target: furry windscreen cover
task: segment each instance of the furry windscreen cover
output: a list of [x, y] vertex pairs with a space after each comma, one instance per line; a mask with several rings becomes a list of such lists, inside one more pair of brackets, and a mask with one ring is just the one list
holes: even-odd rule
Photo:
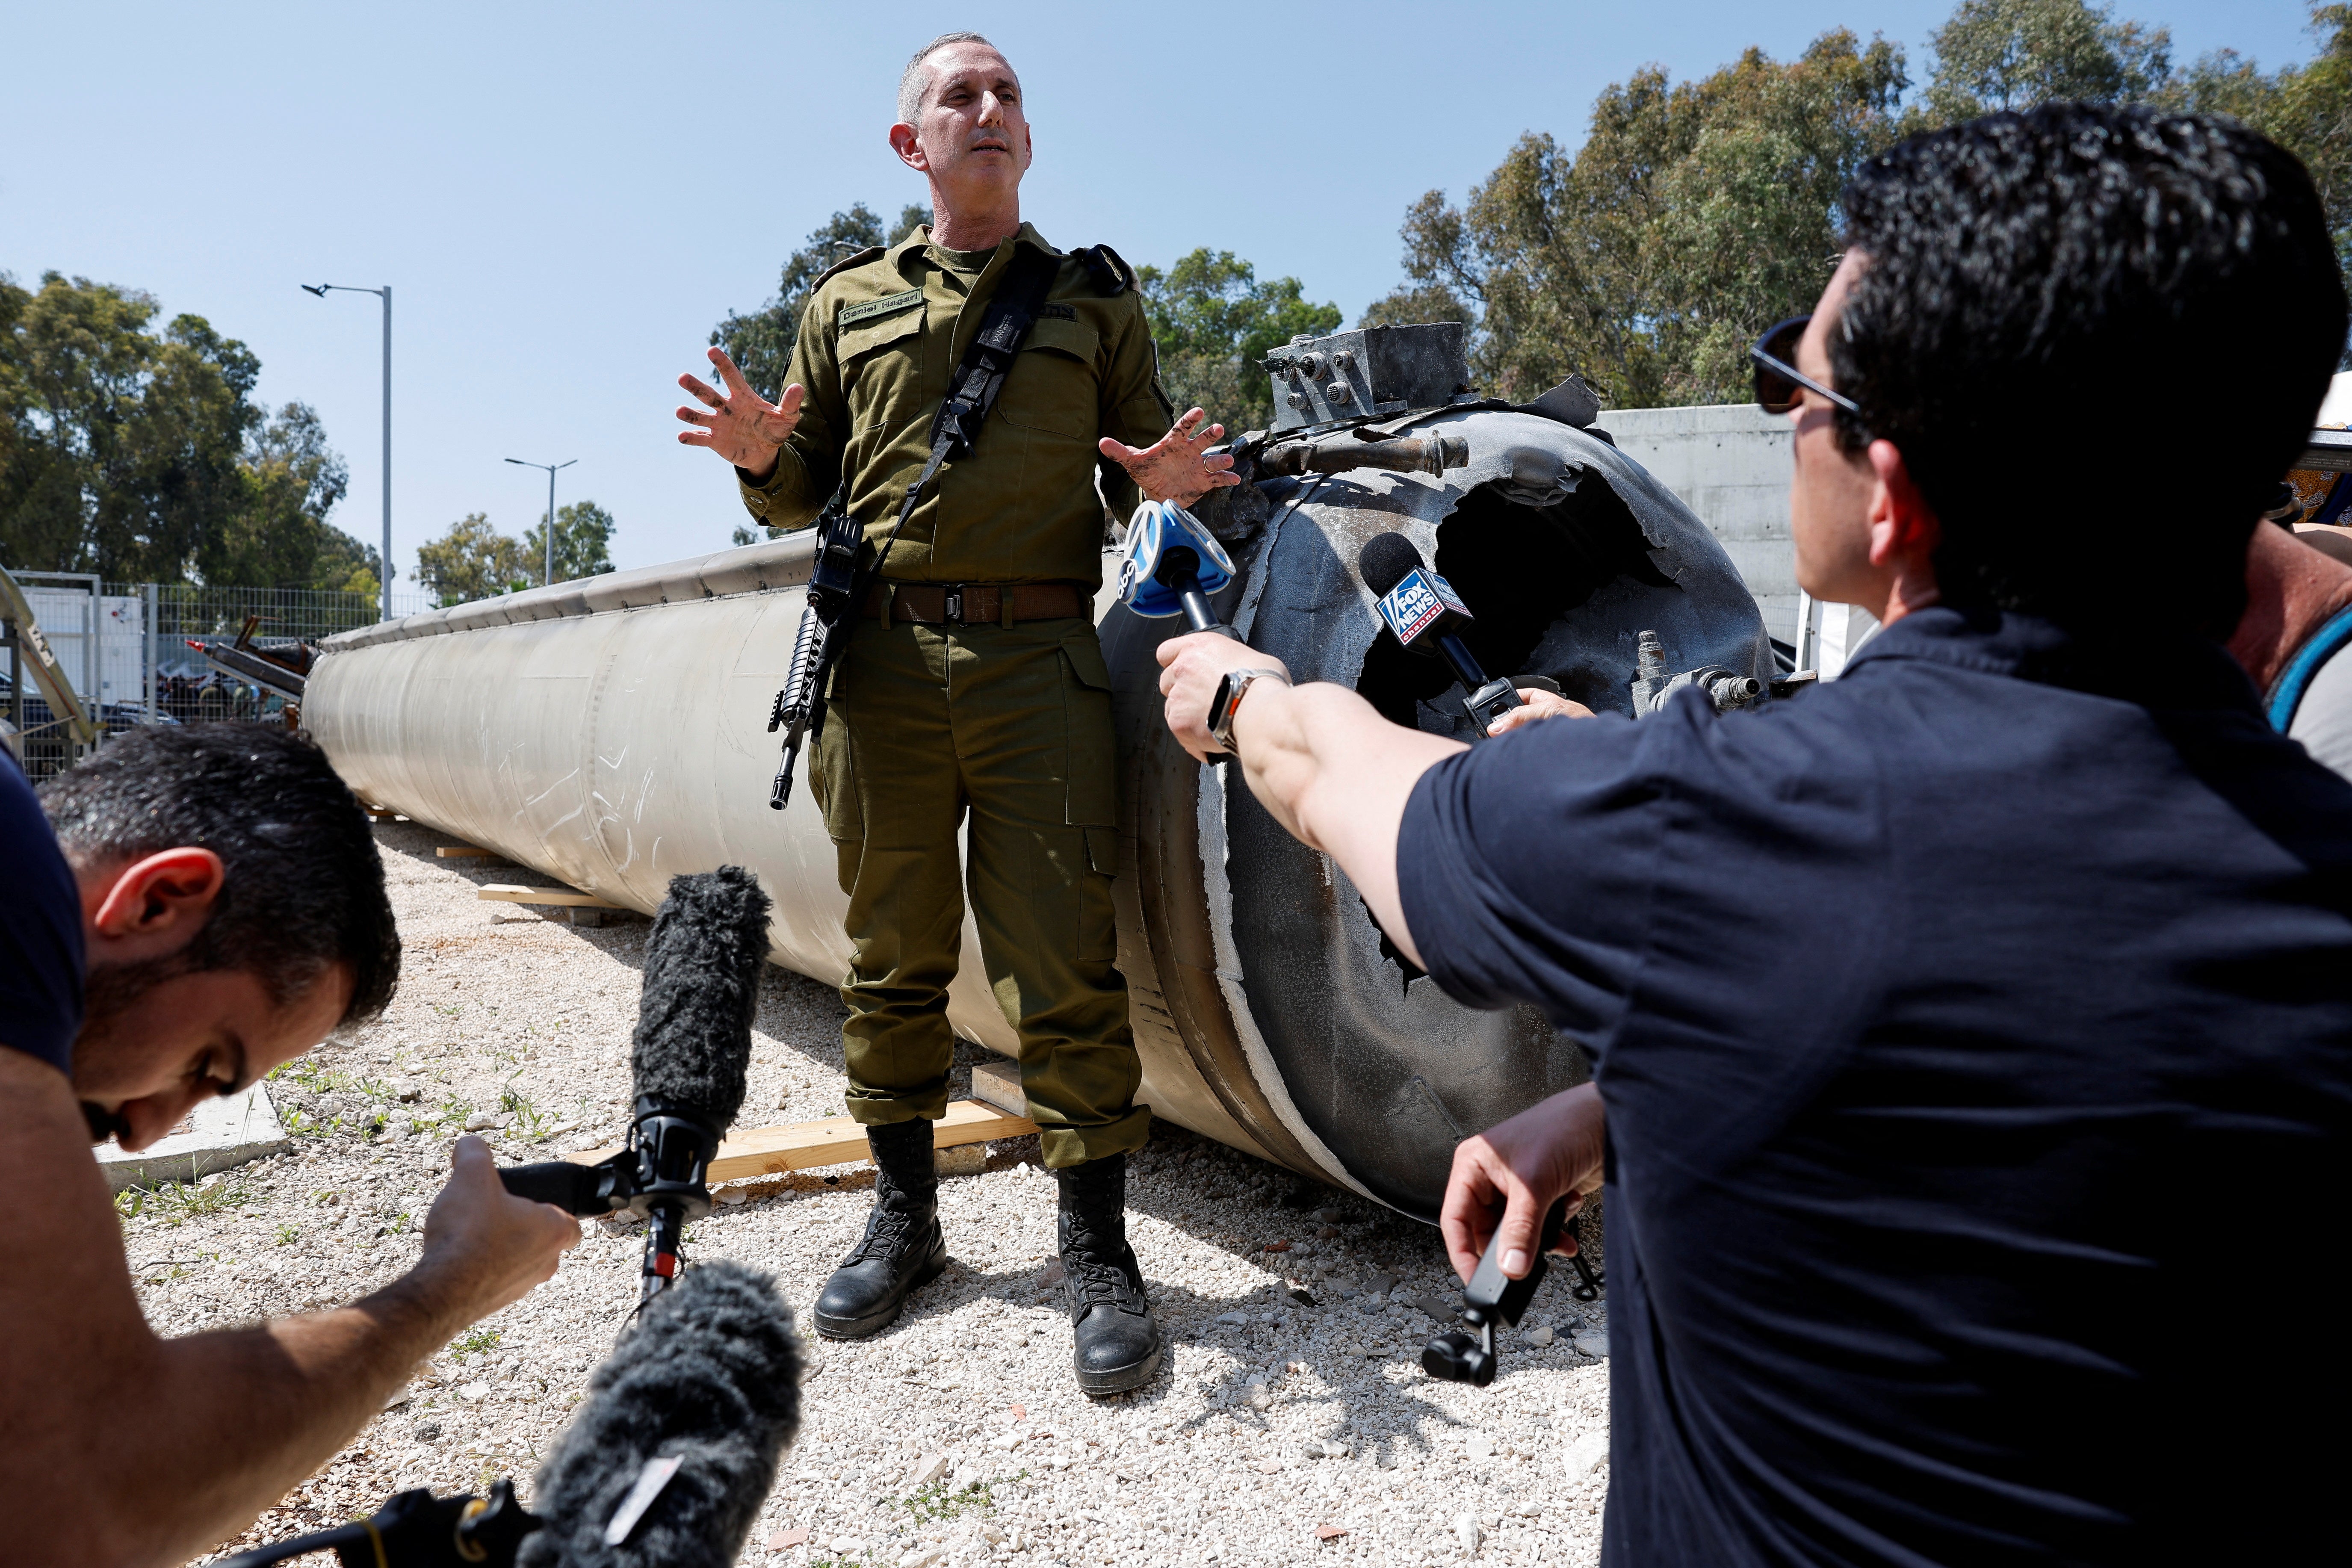
[[734, 1121], [743, 1100], [760, 974], [767, 955], [771, 902], [750, 870], [730, 865], [710, 872], [677, 876], [656, 915], [646, 950], [631, 1066], [635, 1091], [695, 1108], [723, 1130]]
[[[789, 1311], [771, 1277], [733, 1263], [718, 1261], [695, 1267], [646, 1305], [635, 1326], [591, 1376], [588, 1398], [541, 1470], [530, 1508], [546, 1524], [522, 1542], [518, 1568], [724, 1568], [735, 1561], [772, 1487], [779, 1460], [798, 1426], [801, 1358]], [[619, 1545], [607, 1544], [607, 1528], [652, 1459], [675, 1458], [681, 1463]]]

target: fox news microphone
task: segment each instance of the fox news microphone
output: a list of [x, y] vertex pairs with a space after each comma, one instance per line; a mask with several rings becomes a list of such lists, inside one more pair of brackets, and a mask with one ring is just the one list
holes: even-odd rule
[[707, 1169], [744, 1098], [759, 976], [767, 953], [771, 903], [751, 874], [739, 866], [674, 878], [648, 939], [633, 1056], [635, 1119], [624, 1151], [595, 1165], [557, 1161], [500, 1170], [509, 1192], [588, 1216], [626, 1210], [648, 1220], [641, 1301], [651, 1300], [677, 1275], [678, 1238], [686, 1223], [710, 1212]]
[[1488, 727], [1505, 711], [1523, 706], [1509, 679], [1489, 679], [1459, 635], [1475, 618], [1444, 579], [1428, 568], [1417, 548], [1402, 533], [1384, 531], [1363, 544], [1359, 556], [1360, 577], [1377, 597], [1379, 613], [1403, 647], [1447, 661], [1465, 694], [1465, 706], [1473, 721], [1475, 742], [1486, 739]]
[[397, 1494], [372, 1518], [237, 1555], [220, 1568], [257, 1568], [331, 1549], [344, 1568], [719, 1568], [734, 1562], [773, 1482], [776, 1463], [798, 1426], [800, 1359], [789, 1312], [770, 1279], [730, 1262], [695, 1267], [646, 1309], [592, 1377], [586, 1400], [540, 1471], [531, 1511], [519, 1505], [510, 1479], [501, 1479], [486, 1497], [436, 1497], [423, 1488]]
[[1234, 574], [1234, 564], [1215, 537], [1184, 509], [1166, 502], [1146, 500], [1130, 520], [1119, 575], [1118, 597], [1138, 615], [1156, 619], [1182, 615], [1193, 631], [1214, 633], [1239, 640], [1239, 634], [1220, 621], [1208, 597], [1229, 584]]

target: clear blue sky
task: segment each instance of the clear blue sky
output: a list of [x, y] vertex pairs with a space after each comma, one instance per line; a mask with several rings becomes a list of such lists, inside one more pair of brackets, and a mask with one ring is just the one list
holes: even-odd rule
[[[987, 32], [1023, 73], [1038, 145], [1024, 210], [1058, 245], [1108, 241], [1133, 261], [1165, 263], [1198, 245], [1228, 249], [1353, 314], [1399, 280], [1397, 227], [1406, 204], [1433, 186], [1460, 196], [1528, 129], [1579, 143], [1596, 92], [1650, 61], [1682, 78], [1707, 73], [1752, 43], [1784, 59], [1837, 25], [1901, 42], [1923, 78], [1927, 37], [1951, 0], [1692, 0], [1680, 4], [1286, 4], [1223, 7], [1045, 3], [947, 5], [412, 4], [11, 5], [0, 117], [0, 267], [28, 285], [48, 268], [142, 289], [248, 343], [263, 361], [262, 395], [314, 405], [351, 468], [352, 489], [335, 521], [367, 541], [378, 537], [378, 304], [367, 296], [310, 297], [298, 281], [394, 285], [394, 552], [405, 592], [415, 546], [473, 510], [519, 535], [543, 510], [545, 477], [500, 459], [580, 460], [562, 476], [559, 502], [592, 496], [617, 516], [616, 562], [637, 566], [723, 546], [741, 516], [724, 465], [674, 441], [675, 375], [696, 368], [714, 321], [767, 300], [783, 258], [832, 213], [862, 198], [886, 217], [924, 192], [886, 146], [898, 72], [914, 46], [950, 27]], [[2170, 27], [2178, 59], [2229, 46], [2269, 67], [2309, 56], [2305, 6], [2292, 0], [2119, 0], [2116, 14]]]

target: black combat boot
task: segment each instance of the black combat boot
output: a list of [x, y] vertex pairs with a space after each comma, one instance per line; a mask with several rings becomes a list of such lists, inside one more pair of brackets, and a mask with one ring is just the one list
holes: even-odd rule
[[827, 1279], [815, 1303], [813, 1316], [819, 1333], [828, 1338], [860, 1338], [878, 1332], [897, 1319], [908, 1296], [942, 1272], [948, 1258], [937, 1214], [937, 1187], [931, 1121], [914, 1121], [868, 1127], [867, 1135], [877, 1165], [876, 1202], [863, 1237]]
[[1162, 1359], [1162, 1335], [1148, 1306], [1139, 1263], [1124, 1235], [1125, 1154], [1117, 1154], [1056, 1171], [1060, 1197], [1058, 1241], [1075, 1337], [1074, 1363], [1079, 1387], [1089, 1393], [1118, 1393], [1139, 1387], [1154, 1378]]

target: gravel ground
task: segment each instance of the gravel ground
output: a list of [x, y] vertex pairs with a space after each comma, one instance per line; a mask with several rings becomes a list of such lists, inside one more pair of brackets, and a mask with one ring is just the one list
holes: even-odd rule
[[[1129, 1396], [1091, 1400], [1074, 1386], [1053, 1246], [1054, 1189], [1032, 1139], [992, 1145], [984, 1173], [943, 1180], [940, 1206], [954, 1264], [887, 1332], [856, 1344], [809, 1340], [804, 1422], [742, 1560], [772, 1568], [952, 1568], [986, 1562], [1046, 1568], [1141, 1559], [1197, 1562], [1587, 1563], [1595, 1560], [1607, 1473], [1604, 1314], [1548, 1280], [1486, 1391], [1432, 1382], [1418, 1369], [1418, 1351], [1459, 1292], [1434, 1231], [1163, 1123], [1132, 1166], [1129, 1228], [1171, 1349], [1162, 1376]], [[270, 1086], [296, 1150], [187, 1187], [123, 1194], [125, 1240], [151, 1321], [171, 1334], [345, 1301], [408, 1268], [453, 1139], [470, 1123], [511, 1163], [618, 1141], [629, 1104], [627, 1058], [646, 921], [589, 930], [472, 898], [478, 882], [541, 879], [501, 862], [435, 860], [437, 834], [398, 822], [377, 827], [408, 958], [399, 996], [384, 1018], [289, 1066]], [[634, 1300], [642, 1233], [598, 1221], [547, 1285], [442, 1349], [361, 1435], [223, 1552], [369, 1512], [398, 1489], [478, 1489], [505, 1473], [525, 1487]], [[688, 1258], [730, 1258], [774, 1273], [799, 1314], [864, 1225], [871, 1172], [846, 1167], [735, 1184], [688, 1235]], [[839, 1004], [833, 990], [772, 968], [761, 991], [745, 1126], [840, 1115]], [[978, 1053], [961, 1047], [958, 1091]]]

